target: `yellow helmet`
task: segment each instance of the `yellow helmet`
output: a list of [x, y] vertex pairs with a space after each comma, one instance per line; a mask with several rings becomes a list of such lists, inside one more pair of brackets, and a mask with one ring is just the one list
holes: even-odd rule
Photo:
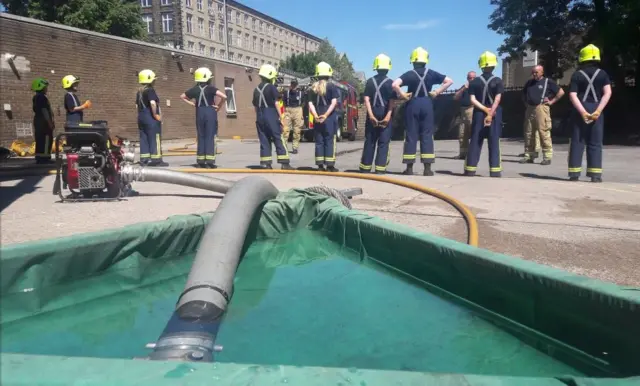
[[277, 72], [276, 68], [272, 65], [268, 64], [263, 64], [260, 68], [259, 72], [259, 76], [266, 78], [268, 80], [273, 81], [277, 76]]
[[489, 51], [484, 51], [480, 56], [478, 62], [479, 67], [482, 69], [489, 67], [496, 67], [497, 65], [497, 56], [491, 52]]
[[418, 47], [412, 51], [410, 59], [410, 63], [421, 63], [428, 64], [429, 60], [429, 53], [424, 48], [420, 47]]
[[80, 79], [72, 75], [66, 75], [62, 80], [62, 85], [64, 89], [67, 89], [73, 86], [74, 84], [79, 82], [81, 80]]
[[321, 62], [316, 65], [315, 76], [331, 77], [333, 75], [333, 71], [332, 66], [325, 62]]
[[387, 55], [383, 54], [379, 54], [379, 55], [375, 57], [373, 64], [373, 69], [376, 70], [391, 70], [392, 67], [391, 60]]
[[581, 49], [579, 55], [579, 63], [580, 63], [588, 61], [599, 61], [601, 60], [599, 48], [592, 44], [589, 44], [589, 45]]
[[156, 80], [156, 75], [152, 70], [146, 69], [141, 71], [140, 71], [138, 75], [140, 85], [141, 84], [150, 84], [154, 81]]
[[34, 91], [41, 91], [45, 89], [48, 85], [48, 81], [46, 79], [42, 78], [36, 78], [36, 79], [32, 81], [31, 89]]
[[194, 76], [195, 82], [208, 82], [213, 76], [213, 75], [210, 69], [205, 67], [200, 67], [202, 68], [198, 68], [194, 73]]

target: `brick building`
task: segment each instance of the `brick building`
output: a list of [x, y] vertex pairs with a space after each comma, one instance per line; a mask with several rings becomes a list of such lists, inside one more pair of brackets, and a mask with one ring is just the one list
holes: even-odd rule
[[219, 113], [219, 134], [221, 138], [236, 136], [256, 138], [255, 115], [251, 102], [253, 90], [259, 81], [255, 67], [148, 43], [101, 34], [57, 24], [1, 13], [0, 18], [0, 35], [2, 39], [2, 49], [0, 53], [0, 104], [4, 109], [0, 122], [0, 143], [5, 147], [15, 139], [32, 140], [32, 93], [30, 86], [33, 78], [44, 77], [50, 81], [49, 96], [58, 132], [62, 130], [65, 117], [61, 79], [68, 74], [74, 74], [81, 79], [79, 95], [82, 100], [89, 99], [93, 102], [93, 108], [85, 112], [85, 120], [108, 120], [111, 132], [137, 141], [138, 135], [135, 95], [138, 88], [137, 73], [146, 67], [157, 73], [156, 89], [161, 100], [164, 139], [178, 139], [195, 138], [195, 116], [193, 107], [181, 101], [179, 95], [193, 85], [193, 72], [197, 67], [208, 66], [214, 74], [214, 84], [228, 95], [226, 110]]
[[233, 0], [220, 1], [208, 0], [140, 0], [142, 8], [142, 19], [146, 23], [148, 33], [155, 42], [172, 47], [180, 47], [189, 52], [253, 66], [258, 66], [266, 63], [276, 65], [289, 55], [316, 51], [321, 43], [321, 39]]

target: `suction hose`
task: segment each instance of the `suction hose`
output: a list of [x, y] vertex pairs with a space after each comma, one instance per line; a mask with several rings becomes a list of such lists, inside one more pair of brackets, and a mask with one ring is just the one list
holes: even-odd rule
[[148, 346], [154, 349], [148, 359], [156, 360], [213, 361], [213, 353], [215, 349], [215, 339], [223, 316], [230, 299], [234, 277], [241, 255], [248, 229], [256, 211], [267, 201], [276, 197], [279, 191], [272, 183], [262, 177], [250, 176], [235, 182], [221, 180], [163, 169], [153, 169], [129, 165], [122, 169], [121, 176], [126, 182], [141, 181], [161, 182], [199, 188], [226, 194], [218, 206], [204, 232], [184, 290], [179, 298], [174, 312], [157, 342]]

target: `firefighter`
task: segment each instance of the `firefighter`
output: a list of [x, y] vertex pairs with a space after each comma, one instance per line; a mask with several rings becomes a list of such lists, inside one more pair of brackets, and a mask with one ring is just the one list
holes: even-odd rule
[[274, 84], [277, 74], [277, 70], [272, 65], [263, 64], [258, 72], [262, 82], [254, 90], [252, 103], [255, 108], [256, 114], [256, 124], [258, 135], [260, 142], [260, 164], [267, 169], [272, 169], [272, 153], [271, 142], [275, 145], [277, 157], [277, 162], [281, 164], [281, 169], [288, 170], [294, 169], [290, 166], [290, 159], [287, 148], [286, 143], [282, 134], [282, 115], [281, 110], [277, 107], [278, 91]]
[[[182, 100], [196, 108], [197, 150], [196, 163], [196, 167], [207, 168], [216, 168], [215, 162], [216, 158], [216, 144], [218, 129], [218, 119], [217, 112], [221, 109], [227, 98], [225, 93], [216, 88], [212, 83], [213, 75], [209, 68], [203, 67], [197, 69], [194, 73], [194, 78], [196, 85], [186, 91], [180, 96]], [[218, 103], [214, 102], [218, 96]]]
[[523, 96], [526, 105], [524, 130], [525, 134], [525, 156], [519, 163], [533, 163], [538, 153], [536, 148], [537, 140], [540, 142], [543, 154], [543, 160], [540, 165], [550, 165], [553, 151], [551, 133], [552, 124], [550, 111], [550, 107], [558, 101], [564, 95], [564, 91], [553, 81], [543, 76], [544, 68], [540, 65], [536, 65], [532, 71], [532, 78], [525, 85], [523, 91]]
[[91, 108], [92, 104], [90, 100], [86, 100], [82, 105], [78, 96], [77, 95], [77, 89], [80, 79], [72, 75], [67, 75], [62, 80], [62, 86], [67, 92], [64, 99], [64, 104], [66, 112], [66, 122], [71, 123], [81, 123], [83, 120], [83, 111], [87, 109]]
[[140, 164], [150, 166], [169, 166], [162, 160], [161, 137], [161, 128], [160, 101], [154, 89], [156, 75], [152, 70], [146, 69], [141, 71], [138, 75], [140, 87], [136, 96], [136, 104], [138, 112], [138, 124], [140, 136]]
[[470, 83], [470, 98], [474, 107], [472, 123], [472, 129], [468, 152], [464, 167], [464, 175], [469, 176], [475, 176], [484, 140], [488, 138], [490, 177], [501, 177], [501, 169], [500, 138], [502, 126], [502, 110], [500, 106], [501, 99], [504, 88], [502, 79], [492, 74], [498, 61], [496, 55], [486, 50], [477, 61], [483, 73]]
[[[403, 157], [403, 161], [406, 165], [406, 169], [403, 174], [413, 175], [413, 165], [416, 160], [418, 138], [420, 141], [421, 160], [424, 166], [423, 176], [434, 176], [430, 165], [435, 162], [434, 142], [433, 137], [435, 130], [434, 116], [432, 99], [444, 91], [453, 83], [452, 79], [442, 74], [426, 68], [429, 61], [429, 54], [424, 48], [418, 47], [411, 53], [410, 60], [414, 68], [410, 71], [406, 72], [391, 85], [399, 97], [408, 101], [405, 111], [405, 122], [406, 130]], [[431, 91], [433, 84], [442, 84], [437, 90]], [[407, 85], [408, 94], [404, 93], [399, 87]]]
[[591, 178], [591, 182], [602, 183], [602, 155], [604, 120], [602, 113], [609, 101], [612, 93], [611, 82], [607, 73], [598, 66], [600, 59], [600, 50], [594, 45], [590, 44], [582, 49], [579, 54], [579, 61], [580, 69], [572, 75], [569, 92], [571, 101], [574, 108], [572, 112], [572, 133], [570, 145], [568, 165], [569, 177], [571, 181], [577, 181], [581, 174], [582, 160], [585, 144], [587, 148], [587, 176]]
[[297, 88], [298, 84], [297, 80], [293, 79], [290, 84], [289, 88], [284, 95], [284, 104], [286, 109], [284, 117], [284, 138], [288, 141], [290, 131], [293, 131], [292, 154], [297, 154], [301, 138], [301, 131], [304, 123], [302, 103], [302, 91]]
[[317, 79], [312, 85], [308, 104], [310, 113], [314, 119], [315, 155], [315, 161], [319, 171], [325, 171], [336, 172], [339, 170], [335, 166], [336, 158], [337, 136], [337, 117], [335, 113], [339, 97], [339, 92], [336, 86], [328, 80], [333, 76], [333, 69], [327, 62], [321, 62], [316, 65], [315, 75]]
[[35, 151], [36, 164], [47, 164], [55, 162], [51, 158], [51, 153], [53, 141], [53, 132], [55, 128], [55, 124], [49, 100], [47, 96], [48, 86], [49, 82], [43, 78], [37, 78], [32, 83], [31, 87], [35, 94], [32, 99], [34, 116], [33, 123], [36, 148]]
[[473, 113], [473, 107], [471, 103], [469, 91], [469, 85], [477, 75], [474, 71], [470, 71], [467, 75], [467, 80], [463, 86], [455, 93], [454, 98], [455, 100], [459, 101], [458, 123], [459, 155], [454, 159], [465, 159], [466, 157], [471, 130], [471, 125]]
[[390, 143], [392, 131], [391, 123], [392, 105], [391, 101], [394, 97], [394, 92], [391, 86], [392, 82], [387, 76], [388, 72], [392, 67], [390, 58], [387, 55], [381, 54], [374, 59], [373, 68], [378, 74], [367, 80], [364, 93], [364, 100], [368, 118], [365, 125], [365, 138], [363, 151], [361, 161], [359, 168], [360, 172], [371, 172], [375, 157], [375, 174], [384, 174], [390, 159]]

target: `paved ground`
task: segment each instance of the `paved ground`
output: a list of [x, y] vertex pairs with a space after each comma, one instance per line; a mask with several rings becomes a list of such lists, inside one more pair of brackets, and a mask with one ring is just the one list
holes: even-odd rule
[[[573, 183], [566, 181], [566, 145], [556, 145], [554, 164], [547, 166], [518, 164], [516, 155], [522, 152], [522, 142], [503, 142], [504, 179], [458, 177], [464, 161], [450, 160], [457, 152], [455, 141], [440, 141], [435, 144], [438, 157], [435, 177], [409, 176], [392, 176], [401, 179], [414, 181], [447, 193], [467, 204], [479, 218], [481, 247], [565, 269], [576, 273], [640, 288], [640, 170], [630, 167], [640, 163], [638, 148], [611, 147], [605, 149], [604, 184], [594, 184], [584, 181]], [[30, 177], [2, 182], [1, 196], [2, 245], [96, 230], [138, 222], [160, 220], [170, 215], [209, 211], [217, 206], [220, 196], [182, 187], [152, 183], [138, 183], [135, 187], [142, 195], [118, 203], [56, 204], [57, 197], [52, 195], [53, 177]], [[319, 176], [275, 175], [267, 177], [282, 190], [321, 184], [337, 188], [362, 187], [365, 194], [353, 199], [354, 207], [380, 217], [418, 229], [462, 241], [466, 238], [464, 222], [455, 211], [440, 201], [403, 188], [370, 181]], [[257, 164], [257, 142], [224, 141], [220, 145], [222, 153], [217, 156], [221, 167], [242, 168]], [[337, 146], [343, 154], [338, 157], [338, 167], [342, 170], [355, 169], [359, 163], [361, 142], [342, 142]], [[303, 143], [300, 154], [291, 156], [295, 167], [313, 166], [313, 144]], [[402, 143], [393, 142], [390, 171], [402, 171], [400, 160]], [[173, 167], [185, 167], [194, 162], [194, 156], [182, 157], [166, 157]], [[479, 168], [479, 174], [488, 174], [486, 147]], [[243, 178], [242, 174], [221, 176], [230, 179]]]

